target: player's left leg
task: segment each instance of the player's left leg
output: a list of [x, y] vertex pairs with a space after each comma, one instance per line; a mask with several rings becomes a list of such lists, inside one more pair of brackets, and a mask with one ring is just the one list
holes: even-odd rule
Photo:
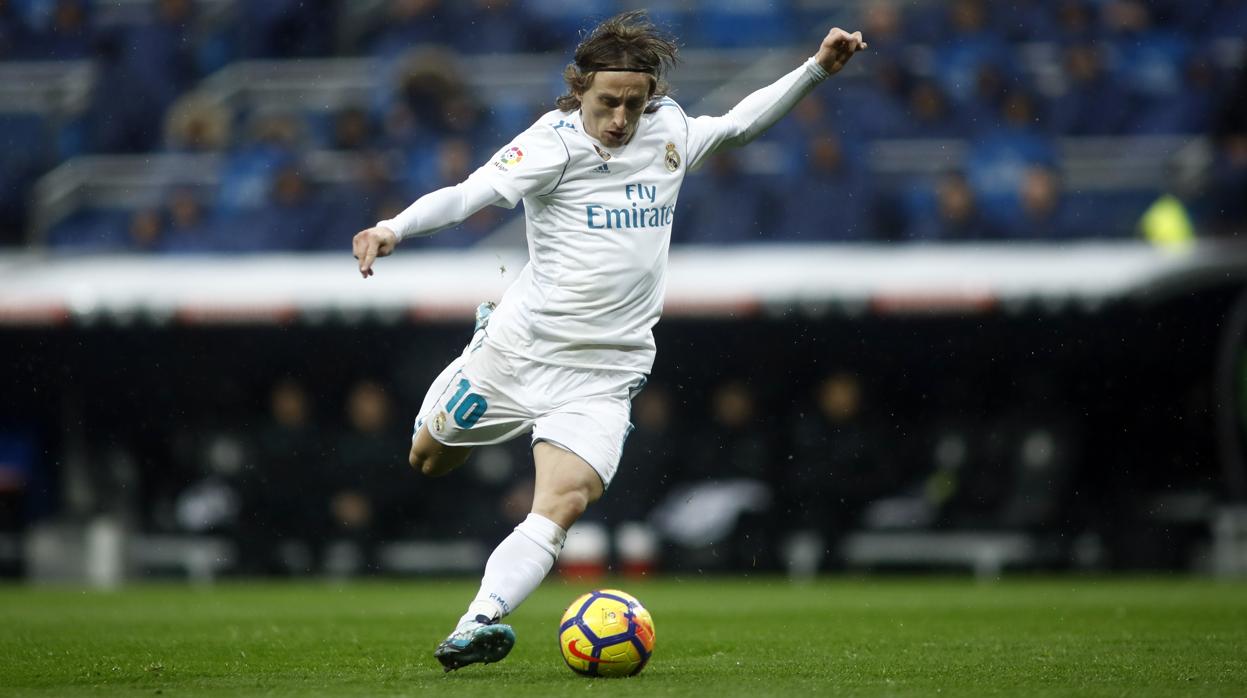
[[498, 622], [522, 603], [537, 588], [553, 566], [563, 546], [569, 528], [606, 489], [617, 468], [626, 436], [630, 432], [629, 412], [631, 396], [644, 380], [643, 376], [621, 372], [586, 373], [571, 369], [546, 369], [549, 381], [537, 381], [555, 395], [584, 394], [553, 406], [534, 421], [533, 431], [536, 474], [532, 511], [491, 554], [478, 592], [453, 634], [434, 653], [449, 671], [471, 663], [498, 661], [508, 653], [515, 640], [512, 629]]
[[533, 445], [533, 453], [536, 472], [532, 513], [542, 517], [558, 526], [565, 531], [575, 523], [591, 503], [597, 501], [604, 494], [604, 483], [597, 471], [578, 455], [558, 445], [542, 440]]

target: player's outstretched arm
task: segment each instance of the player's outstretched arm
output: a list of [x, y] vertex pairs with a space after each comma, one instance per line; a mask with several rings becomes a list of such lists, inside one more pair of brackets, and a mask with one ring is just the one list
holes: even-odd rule
[[704, 116], [691, 120], [689, 148], [690, 167], [695, 168], [708, 155], [727, 147], [736, 147], [749, 143], [777, 122], [822, 81], [843, 69], [851, 57], [868, 46], [860, 34], [833, 27], [822, 41], [816, 54], [800, 66], [769, 85], [749, 94], [726, 114], [721, 116]]
[[359, 264], [359, 271], [364, 279], [374, 274], [372, 267], [377, 258], [390, 255], [401, 240], [410, 237], [425, 236], [458, 224], [473, 214], [489, 205], [502, 205], [506, 200], [484, 179], [473, 176], [460, 184], [440, 189], [423, 196], [394, 218], [381, 221], [375, 226], [359, 232], [353, 237], [353, 253]]

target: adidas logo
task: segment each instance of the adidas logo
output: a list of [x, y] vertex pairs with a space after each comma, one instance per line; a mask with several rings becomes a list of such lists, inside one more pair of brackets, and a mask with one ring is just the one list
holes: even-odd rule
[[592, 170], [593, 174], [594, 173], [610, 174], [610, 170], [607, 164], [604, 162]]

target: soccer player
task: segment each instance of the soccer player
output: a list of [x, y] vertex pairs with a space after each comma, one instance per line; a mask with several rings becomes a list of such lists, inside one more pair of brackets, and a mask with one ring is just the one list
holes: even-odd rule
[[362, 277], [372, 276], [375, 259], [391, 254], [403, 238], [427, 235], [457, 224], [484, 207], [524, 204], [530, 260], [496, 306], [487, 303], [478, 308], [476, 329], [466, 349], [433, 382], [417, 415], [409, 461], [426, 476], [442, 476], [463, 464], [473, 446], [495, 444], [531, 431], [536, 484], [531, 512], [488, 558], [479, 591], [451, 634], [433, 653], [447, 670], [503, 659], [516, 641], [512, 628], [499, 622], [529, 596], [552, 568], [570, 527], [610, 484], [629, 431], [630, 400], [643, 386], [656, 354], [652, 334], [663, 304], [668, 250], [678, 192], [686, 173], [720, 150], [748, 143], [780, 119], [820, 82], [841, 70], [857, 51], [867, 48], [860, 33], [831, 28], [814, 56], [783, 77], [746, 97], [725, 115], [690, 118], [669, 95], [664, 75], [675, 62], [677, 45], [656, 30], [643, 12], [627, 12], [604, 21], [583, 39], [563, 74], [569, 91], [545, 114], [463, 182], [424, 195], [397, 216], [356, 234], [352, 246]]

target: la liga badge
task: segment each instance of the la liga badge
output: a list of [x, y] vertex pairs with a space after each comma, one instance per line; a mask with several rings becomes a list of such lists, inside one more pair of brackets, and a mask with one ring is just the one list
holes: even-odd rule
[[498, 161], [502, 167], [509, 169], [520, 163], [524, 156], [522, 149], [517, 146], [512, 146], [501, 154]]

